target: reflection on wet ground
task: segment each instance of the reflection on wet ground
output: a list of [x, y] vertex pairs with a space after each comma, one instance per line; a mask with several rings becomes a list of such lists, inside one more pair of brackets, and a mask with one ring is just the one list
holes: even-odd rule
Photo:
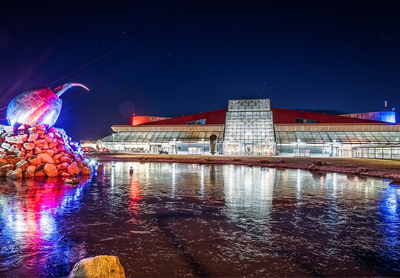
[[[227, 165], [170, 164], [157, 163], [122, 163], [106, 164], [104, 177], [95, 177], [74, 187], [56, 180], [38, 181], [16, 181], [0, 180], [0, 276], [14, 277], [67, 276], [75, 263], [83, 258], [104, 254], [118, 256], [128, 276], [300, 276], [305, 277], [336, 276], [400, 276], [400, 189], [389, 185], [388, 181], [329, 173], [320, 174], [296, 170], [285, 170]], [[134, 166], [134, 174], [129, 174], [129, 167]]]

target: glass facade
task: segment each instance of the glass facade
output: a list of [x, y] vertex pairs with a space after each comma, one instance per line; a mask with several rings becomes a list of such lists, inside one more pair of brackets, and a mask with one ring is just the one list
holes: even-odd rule
[[276, 131], [276, 142], [278, 151], [284, 153], [292, 153], [298, 150], [305, 149], [309, 149], [311, 153], [330, 154], [337, 156], [352, 157], [352, 148], [361, 146], [399, 144], [400, 132], [381, 132], [359, 131], [290, 131]]
[[362, 158], [381, 159], [400, 160], [400, 145], [394, 145], [392, 146], [369, 146], [354, 148], [352, 153], [353, 153], [352, 157], [357, 158]]
[[233, 155], [275, 155], [275, 137], [272, 112], [270, 109], [270, 99], [253, 99], [251, 100], [230, 100], [228, 103], [228, 110], [226, 114], [224, 150], [224, 154]]
[[209, 152], [209, 139], [212, 134], [217, 135], [217, 152], [220, 152], [222, 148], [223, 132], [221, 131], [132, 131], [127, 131], [125, 132], [118, 132], [101, 139], [99, 143], [101, 148], [108, 148], [112, 150], [123, 152], [144, 152], [157, 153], [161, 150], [171, 153], [177, 153], [180, 151], [188, 151], [190, 147], [195, 147], [199, 149], [198, 152]]

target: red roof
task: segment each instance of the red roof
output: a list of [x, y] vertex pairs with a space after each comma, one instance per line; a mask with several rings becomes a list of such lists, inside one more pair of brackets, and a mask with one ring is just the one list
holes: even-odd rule
[[[369, 120], [348, 117], [325, 114], [318, 113], [284, 109], [276, 108], [272, 108], [273, 114], [273, 119], [275, 124], [296, 124], [296, 118], [317, 121], [320, 123], [344, 123], [342, 124], [351, 123], [378, 123], [383, 124], [384, 122]], [[141, 126], [158, 125], [183, 125], [193, 121], [205, 119], [205, 124], [225, 124], [225, 121], [227, 109], [221, 109], [213, 111], [194, 114], [168, 119], [141, 124]]]
[[275, 124], [291, 124], [296, 123], [296, 118], [303, 119], [318, 121], [321, 123], [378, 123], [382, 124], [385, 122], [371, 120], [361, 119], [342, 116], [310, 112], [284, 109], [280, 108], [272, 108], [273, 114], [273, 119]]
[[225, 124], [226, 113], [227, 109], [222, 109], [218, 110], [183, 116], [178, 117], [165, 120], [151, 122], [149, 123], [142, 124], [142, 126], [155, 125], [179, 125], [186, 124], [193, 121], [205, 119], [205, 124]]

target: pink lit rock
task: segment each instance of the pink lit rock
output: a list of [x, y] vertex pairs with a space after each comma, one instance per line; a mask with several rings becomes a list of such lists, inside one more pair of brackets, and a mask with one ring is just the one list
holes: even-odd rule
[[79, 169], [76, 162], [72, 162], [67, 168], [67, 171], [72, 177], [74, 174], [79, 175]]
[[47, 163], [54, 164], [54, 160], [53, 159], [49, 154], [45, 153], [42, 153], [37, 156], [41, 157], [41, 159], [43, 163]]
[[33, 143], [24, 143], [23, 145], [26, 150], [31, 150], [35, 148], [35, 144]]
[[32, 165], [29, 165], [25, 170], [25, 178], [29, 178], [34, 177], [36, 169], [36, 166]]
[[22, 169], [20, 170], [25, 171], [28, 166], [28, 162], [24, 160], [20, 160], [22, 161], [17, 162], [15, 166], [18, 169]]
[[28, 164], [31, 165], [38, 166], [42, 161], [41, 157], [37, 156], [35, 156], [28, 160]]
[[48, 177], [57, 177], [59, 174], [57, 169], [55, 165], [53, 164], [46, 163], [46, 165], [44, 167], [44, 171]]
[[22, 179], [23, 177], [23, 172], [21, 168], [17, 168], [19, 169], [14, 170], [10, 175], [9, 177], [13, 179]]
[[81, 171], [81, 175], [84, 176], [90, 176], [91, 174], [91, 168], [87, 167], [83, 167]]

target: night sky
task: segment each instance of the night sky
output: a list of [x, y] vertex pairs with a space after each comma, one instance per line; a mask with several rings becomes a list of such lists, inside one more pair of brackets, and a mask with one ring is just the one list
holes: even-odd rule
[[[366, 112], [383, 110], [384, 100], [388, 100], [388, 106], [400, 109], [400, 19], [397, 1], [144, 1], [12, 1], [0, 3], [0, 108], [6, 107], [11, 99], [27, 89], [44, 86], [56, 87], [69, 82], [79, 82], [90, 88], [90, 93], [81, 88], [73, 88], [63, 95], [63, 109], [55, 127], [63, 127], [74, 140], [95, 139], [111, 134], [111, 125], [130, 123], [131, 115], [178, 116], [226, 108], [228, 99], [253, 98], [270, 98], [273, 107], [295, 109], [333, 111], [338, 113]], [[4, 108], [0, 113], [1, 123], [6, 124]]]

